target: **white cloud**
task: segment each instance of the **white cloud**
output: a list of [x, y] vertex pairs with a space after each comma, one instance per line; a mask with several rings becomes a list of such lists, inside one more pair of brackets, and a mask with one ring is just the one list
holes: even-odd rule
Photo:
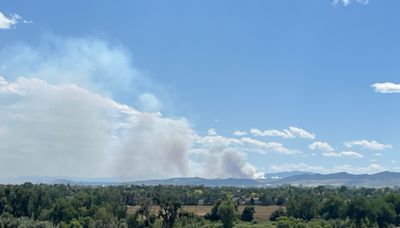
[[400, 84], [396, 84], [391, 82], [387, 82], [383, 83], [376, 83], [370, 86], [374, 88], [375, 92], [382, 93], [400, 93]]
[[299, 151], [292, 150], [285, 147], [283, 144], [275, 142], [265, 142], [255, 139], [247, 137], [243, 137], [239, 139], [226, 137], [216, 134], [213, 129], [209, 129], [208, 136], [196, 136], [195, 143], [196, 143], [195, 148], [205, 148], [212, 153], [219, 153], [227, 148], [234, 148], [239, 151], [254, 152], [264, 154], [267, 152], [274, 152], [282, 154], [291, 155], [298, 154]]
[[313, 166], [308, 164], [302, 163], [292, 163], [290, 164], [286, 164], [274, 165], [270, 166], [269, 170], [272, 172], [283, 172], [298, 171], [317, 172], [325, 173], [328, 170], [321, 166]]
[[21, 22], [24, 23], [33, 23], [30, 21], [24, 20], [22, 17], [17, 14], [7, 15], [1, 12], [0, 13], [0, 29], [9, 29], [13, 28], [16, 24]]
[[335, 166], [334, 168], [335, 172], [345, 172], [357, 174], [370, 174], [385, 171], [386, 169], [380, 165], [375, 163], [374, 163], [364, 167], [356, 167], [349, 165], [343, 165]]
[[139, 108], [140, 106], [141, 111], [150, 112], [156, 112], [160, 111], [161, 105], [160, 101], [157, 98], [154, 94], [150, 93], [144, 93], [140, 95], [138, 99], [139, 103]]
[[208, 129], [207, 133], [209, 136], [213, 136], [217, 135], [216, 129], [212, 128]]
[[303, 129], [295, 127], [289, 127], [290, 132], [292, 132], [295, 136], [296, 137], [307, 139], [315, 139], [315, 134], [313, 133], [311, 133]]
[[235, 131], [234, 130], [233, 135], [238, 136], [243, 136], [247, 135], [247, 132], [243, 131], [241, 131], [237, 130], [239, 131]]
[[365, 157], [361, 154], [353, 151], [343, 151], [341, 152], [326, 152], [322, 153], [323, 156], [328, 157], [347, 157], [357, 158], [361, 158]]
[[315, 139], [315, 134], [307, 131], [303, 129], [297, 127], [293, 127], [291, 126], [287, 129], [285, 129], [281, 131], [279, 130], [274, 129], [262, 131], [258, 129], [251, 129], [249, 132], [255, 136], [264, 136], [277, 137], [281, 137], [286, 139], [295, 138], [311, 139]]
[[208, 135], [203, 137], [197, 135], [195, 138], [195, 143], [199, 145], [200, 146], [212, 148], [216, 148], [216, 150], [220, 151], [225, 148], [230, 147], [238, 146], [244, 144], [238, 139], [225, 137], [220, 135]]
[[309, 148], [312, 150], [331, 151], [335, 151], [334, 150], [328, 143], [319, 141], [316, 141], [309, 145]]
[[333, 5], [335, 5], [335, 6], [340, 3], [344, 5], [345, 6], [347, 6], [353, 2], [359, 3], [360, 4], [367, 5], [369, 2], [369, 0], [335, 0], [333, 1]]
[[16, 24], [17, 24], [17, 18], [16, 18], [12, 16], [8, 16], [4, 15], [1, 11], [0, 14], [0, 29], [9, 29]]
[[300, 152], [292, 150], [291, 150], [284, 147], [281, 143], [273, 142], [264, 142], [254, 139], [246, 137], [242, 137], [244, 138], [241, 138], [241, 141], [252, 147], [258, 147], [264, 151], [270, 151], [288, 155], [292, 155], [297, 154]]
[[380, 172], [387, 170], [379, 164], [373, 163], [367, 166], [355, 166], [344, 164], [346, 165], [339, 165], [328, 168], [329, 167], [317, 166], [313, 166], [308, 164], [302, 163], [290, 163], [288, 164], [274, 165], [269, 168], [270, 173], [271, 172], [280, 172], [299, 171], [303, 171], [321, 173], [326, 174], [331, 173], [346, 172], [354, 174], [368, 174]]
[[366, 140], [356, 140], [354, 141], [348, 141], [344, 143], [346, 147], [350, 148], [355, 146], [359, 146], [365, 149], [373, 150], [377, 150], [381, 151], [382, 150], [389, 149], [393, 148], [393, 146], [389, 144], [383, 144], [378, 142], [374, 140], [370, 141]]
[[287, 139], [296, 137], [290, 132], [290, 131], [286, 129], [282, 131], [278, 130], [268, 130], [262, 131], [258, 129], [251, 129], [250, 132], [251, 133], [255, 136], [264, 136], [277, 137], [281, 137]]

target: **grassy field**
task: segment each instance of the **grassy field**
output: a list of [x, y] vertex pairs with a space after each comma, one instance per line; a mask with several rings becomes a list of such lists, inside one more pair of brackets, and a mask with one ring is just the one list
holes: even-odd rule
[[[268, 221], [269, 218], [271, 214], [272, 213], [280, 208], [280, 206], [276, 206], [274, 205], [272, 206], [255, 206], [255, 218], [263, 222]], [[190, 212], [192, 212], [197, 215], [202, 216], [211, 211], [212, 207], [213, 206], [183, 206], [183, 210]], [[138, 211], [139, 206], [135, 206], [133, 207], [129, 207], [128, 212], [128, 213], [135, 213], [137, 209]], [[158, 208], [159, 207], [153, 207], [152, 210], [155, 214], [157, 212]], [[239, 206], [239, 212], [241, 213], [245, 206]]]

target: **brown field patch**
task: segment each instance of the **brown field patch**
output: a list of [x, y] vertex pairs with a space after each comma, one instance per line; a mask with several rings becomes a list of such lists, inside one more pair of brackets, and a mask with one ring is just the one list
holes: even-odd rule
[[[257, 206], [259, 205], [253, 207], [255, 207], [255, 218], [261, 221], [268, 221], [270, 216], [274, 211], [278, 210], [282, 206], [274, 206], [276, 205], [270, 206]], [[199, 216], [203, 216], [207, 213], [211, 211], [212, 207], [213, 206], [183, 206], [183, 210], [194, 213], [195, 214]], [[133, 206], [128, 208], [128, 213], [131, 214], [135, 213], [140, 207], [138, 206]], [[152, 213], [157, 213], [159, 208], [160, 207], [154, 206], [150, 209], [154, 212]], [[239, 212], [241, 213], [245, 207], [246, 206], [239, 206]]]

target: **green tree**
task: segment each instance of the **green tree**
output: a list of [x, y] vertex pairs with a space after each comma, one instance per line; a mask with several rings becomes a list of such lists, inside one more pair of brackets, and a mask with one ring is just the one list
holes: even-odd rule
[[99, 207], [94, 215], [95, 225], [96, 228], [100, 228], [115, 227], [116, 225], [116, 220], [111, 212], [110, 212], [104, 207]]
[[363, 197], [358, 196], [352, 200], [348, 203], [347, 211], [347, 215], [350, 219], [354, 220], [357, 228], [359, 228], [362, 226], [363, 220], [367, 219], [371, 214], [371, 209], [365, 197]]
[[135, 220], [138, 220], [139, 223], [143, 225], [143, 227], [151, 227], [155, 221], [155, 215], [151, 213], [150, 207], [150, 203], [148, 202], [146, 202], [141, 205], [141, 206], [136, 212], [134, 216]]
[[271, 214], [269, 219], [272, 221], [276, 221], [279, 217], [285, 216], [287, 215], [285, 210], [282, 207], [280, 208], [279, 209], [275, 211]]
[[217, 201], [212, 208], [210, 213], [208, 213], [205, 215], [205, 219], [207, 219], [211, 221], [216, 221], [220, 220], [220, 218], [218, 214], [218, 208], [221, 203], [221, 201]]
[[394, 206], [391, 204], [386, 202], [382, 199], [378, 199], [373, 201], [373, 215], [374, 219], [380, 228], [387, 227], [389, 227], [390, 224], [394, 224], [396, 221], [396, 214]]
[[343, 217], [345, 212], [345, 203], [343, 199], [335, 196], [333, 196], [324, 201], [321, 208], [320, 213], [322, 216], [324, 218], [329, 220], [330, 219], [338, 219]]
[[396, 193], [390, 193], [385, 196], [386, 203], [387, 202], [393, 205], [396, 213], [396, 219], [395, 223], [396, 225], [400, 225], [400, 194]]
[[264, 193], [260, 196], [259, 200], [261, 201], [261, 204], [266, 206], [273, 205], [274, 203], [273, 199], [269, 194], [265, 193]]
[[255, 218], [254, 217], [255, 210], [253, 206], [248, 206], [246, 207], [245, 207], [241, 215], [241, 220], [244, 221], [250, 222], [251, 221]]
[[218, 208], [218, 212], [217, 213], [221, 220], [224, 228], [232, 228], [237, 215], [237, 208], [236, 206], [230, 197], [227, 197], [229, 198], [223, 201], [222, 201]]
[[54, 206], [50, 215], [54, 223], [57, 224], [63, 221], [66, 222], [68, 222], [75, 218], [75, 211], [73, 207], [70, 202], [64, 199], [60, 198], [55, 202]]
[[158, 192], [155, 198], [156, 203], [160, 206], [159, 213], [159, 215], [162, 219], [163, 224], [162, 227], [165, 228], [169, 228], [173, 227], [176, 221], [179, 211], [180, 207], [181, 209], [181, 204], [178, 197], [177, 198], [176, 192], [169, 191], [165, 189]]
[[317, 213], [318, 209], [318, 204], [316, 201], [316, 199], [311, 196], [308, 195], [304, 197], [291, 198], [288, 203], [287, 211], [288, 215], [293, 217], [296, 218], [300, 218], [309, 221], [315, 217]]

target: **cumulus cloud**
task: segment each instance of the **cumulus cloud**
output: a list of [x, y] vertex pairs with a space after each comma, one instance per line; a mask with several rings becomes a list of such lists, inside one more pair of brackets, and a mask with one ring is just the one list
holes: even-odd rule
[[370, 141], [366, 140], [356, 140], [354, 141], [348, 141], [344, 143], [346, 147], [351, 148], [355, 146], [359, 146], [365, 149], [382, 151], [381, 150], [389, 149], [393, 148], [393, 146], [389, 144], [383, 144], [378, 142], [374, 140]]
[[249, 132], [255, 136], [264, 136], [277, 137], [281, 137], [287, 139], [296, 138], [311, 139], [315, 139], [315, 134], [307, 131], [303, 129], [296, 127], [291, 126], [287, 129], [281, 130], [272, 129], [263, 131], [258, 129], [251, 129]]
[[241, 131], [237, 130], [239, 131], [235, 131], [234, 130], [233, 135], [238, 136], [243, 136], [247, 135], [247, 132], [243, 131]]
[[335, 151], [334, 150], [327, 142], [316, 141], [309, 145], [309, 148], [312, 150], [331, 151]]
[[375, 92], [382, 93], [400, 93], [400, 84], [396, 84], [391, 82], [387, 82], [383, 83], [376, 83], [370, 86], [374, 88]]
[[346, 164], [342, 165], [337, 165], [332, 167], [314, 166], [304, 163], [288, 163], [290, 164], [273, 165], [268, 169], [272, 172], [281, 172], [298, 171], [302, 171], [322, 173], [326, 174], [330, 173], [345, 172], [356, 174], [369, 174], [374, 173], [381, 172], [385, 170], [385, 167], [375, 163], [370, 164], [366, 166], [354, 166]]
[[247, 144], [248, 146], [253, 147], [257, 147], [262, 150], [255, 150], [253, 151], [258, 151], [264, 154], [265, 153], [269, 151], [275, 152], [283, 154], [290, 155], [298, 154], [299, 152], [294, 150], [290, 150], [290, 149], [284, 147], [283, 144], [275, 142], [267, 142], [259, 141], [259, 140], [246, 137], [242, 137], [244, 138], [241, 138], [241, 141]]
[[[240, 151], [254, 152], [262, 154], [266, 154], [268, 152], [281, 153], [279, 154], [291, 155], [298, 154], [300, 151], [293, 150], [286, 148], [283, 144], [275, 142], [265, 142], [255, 139], [247, 137], [243, 137], [239, 139], [235, 138], [226, 137], [216, 134], [216, 132], [213, 132], [213, 129], [210, 129], [207, 136], [196, 136], [195, 144], [196, 144], [195, 148], [206, 148], [211, 153], [219, 153], [227, 148], [233, 148]], [[195, 151], [198, 153], [198, 150]]]
[[328, 157], [345, 157], [357, 158], [361, 158], [365, 157], [361, 154], [357, 152], [351, 151], [344, 151], [340, 152], [326, 152], [322, 153], [323, 156]]
[[295, 136], [290, 131], [286, 129], [282, 131], [273, 129], [274, 130], [268, 130], [262, 131], [258, 129], [251, 129], [250, 132], [255, 136], [264, 136], [277, 137], [281, 137], [286, 139], [290, 138], [294, 138]]
[[342, 4], [345, 6], [347, 6], [353, 2], [355, 2], [363, 5], [367, 5], [369, 2], [369, 0], [334, 0], [333, 3], [333, 5]]

